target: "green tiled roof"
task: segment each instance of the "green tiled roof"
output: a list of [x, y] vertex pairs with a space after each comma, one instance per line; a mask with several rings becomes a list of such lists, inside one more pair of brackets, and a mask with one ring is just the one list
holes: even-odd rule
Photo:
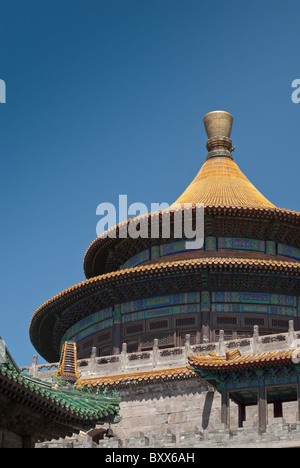
[[74, 386], [69, 388], [62, 383], [58, 378], [52, 383], [46, 382], [24, 373], [23, 375], [6, 348], [5, 362], [0, 364], [0, 392], [22, 403], [27, 404], [34, 410], [43, 414], [50, 419], [54, 419], [60, 423], [79, 429], [92, 426], [99, 422], [113, 421], [119, 413], [120, 398], [115, 392], [110, 395], [104, 393], [100, 394], [91, 393], [83, 388], [79, 390]]

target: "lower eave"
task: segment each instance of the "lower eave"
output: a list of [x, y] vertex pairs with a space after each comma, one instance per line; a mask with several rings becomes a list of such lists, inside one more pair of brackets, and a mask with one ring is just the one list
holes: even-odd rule
[[[199, 258], [195, 259], [167, 262], [139, 266], [134, 268], [121, 270], [89, 279], [73, 286], [53, 297], [38, 308], [32, 318], [30, 326], [30, 335], [32, 343], [40, 354], [51, 363], [59, 360], [59, 351], [52, 348], [54, 328], [60, 322], [62, 313], [68, 308], [95, 294], [103, 295], [103, 308], [111, 305], [149, 296], [149, 285], [152, 284], [153, 295], [189, 290], [212, 290], [220, 288], [230, 288], [231, 280], [239, 281], [242, 289], [244, 280], [248, 291], [252, 280], [255, 291], [262, 280], [264, 291], [285, 292], [300, 294], [300, 263], [275, 260], [267, 260], [240, 258]], [[60, 328], [62, 335], [64, 326], [62, 322]], [[68, 323], [65, 330], [72, 325]], [[164, 284], [162, 289], [162, 280]]]

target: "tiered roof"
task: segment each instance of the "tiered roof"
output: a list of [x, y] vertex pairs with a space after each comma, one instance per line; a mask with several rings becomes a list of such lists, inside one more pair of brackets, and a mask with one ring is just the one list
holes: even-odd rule
[[[194, 252], [181, 255], [180, 259], [175, 255], [149, 262], [137, 267], [119, 270], [122, 264], [134, 255], [155, 245], [170, 241], [165, 239], [144, 239], [118, 238], [119, 231], [129, 220], [112, 229], [116, 231], [116, 238], [110, 238], [107, 232], [98, 237], [89, 247], [84, 258], [84, 269], [87, 280], [72, 286], [43, 304], [33, 315], [30, 327], [31, 340], [40, 354], [50, 361], [57, 361], [59, 357], [59, 345], [65, 331], [83, 317], [82, 312], [71, 309], [80, 301], [84, 309], [84, 302], [92, 294], [97, 296], [98, 310], [120, 303], [151, 295], [158, 295], [180, 291], [228, 289], [237, 287], [255, 290], [260, 289], [279, 292], [287, 291], [300, 294], [300, 261], [271, 258], [267, 254], [246, 253]], [[266, 199], [253, 185], [242, 172], [233, 160], [232, 153], [233, 148], [230, 138], [232, 118], [228, 113], [219, 111], [208, 114], [204, 118], [208, 139], [207, 146], [208, 152], [207, 159], [198, 174], [189, 186], [177, 200], [176, 205], [203, 203], [205, 216], [205, 236], [227, 236], [280, 242], [300, 249], [300, 213], [278, 208]], [[90, 305], [85, 313], [93, 313]], [[174, 211], [171, 206], [171, 223]], [[231, 272], [223, 276], [222, 272]]]
[[[242, 237], [252, 237], [258, 239], [273, 239], [278, 242], [287, 241], [291, 246], [300, 247], [300, 212], [279, 208], [269, 201], [247, 178], [233, 159], [232, 153], [233, 147], [230, 139], [232, 116], [226, 112], [216, 111], [205, 115], [204, 121], [208, 137], [207, 147], [208, 151], [207, 158], [196, 177], [170, 208], [171, 222], [175, 207], [182, 206], [188, 203], [195, 207], [199, 203], [203, 204], [206, 221], [205, 225], [206, 235], [234, 235]], [[119, 224], [110, 231], [116, 231], [116, 239], [108, 237], [110, 230], [104, 233], [94, 240], [87, 250], [84, 260], [84, 269], [87, 279], [109, 271], [110, 260], [112, 256], [116, 257], [116, 264], [119, 257], [124, 264], [127, 248], [128, 258], [134, 254], [134, 244], [138, 246], [137, 239], [129, 239], [127, 243], [118, 238], [119, 233], [132, 219]], [[143, 239], [139, 251], [152, 246], [151, 239]], [[136, 218], [151, 217], [153, 213]], [[163, 238], [155, 243], [164, 243]]]
[[[262, 282], [264, 288], [275, 289], [280, 287], [296, 294], [300, 294], [300, 262], [238, 258], [220, 258], [202, 258], [169, 262], [160, 262], [122, 270], [92, 278], [69, 288], [55, 296], [46, 302], [37, 310], [32, 318], [30, 329], [32, 343], [49, 362], [57, 362], [59, 355], [53, 344], [53, 330], [56, 329], [57, 347], [62, 338], [65, 330], [78, 320], [79, 316], [75, 310], [64, 317], [63, 314], [67, 307], [76, 307], [77, 302], [81, 300], [81, 310], [85, 299], [89, 301], [90, 294], [99, 295], [98, 308], [105, 308], [114, 303], [126, 302], [130, 297], [147, 297], [149, 293], [149, 287], [145, 279], [152, 282], [153, 295], [163, 294], [165, 291], [177, 293], [179, 287], [183, 290], [205, 289], [209, 288], [218, 289], [220, 282], [230, 291], [238, 280], [241, 286], [253, 285], [254, 290]], [[231, 275], [222, 275], [227, 271]], [[56, 317], [61, 317], [58, 323]]]

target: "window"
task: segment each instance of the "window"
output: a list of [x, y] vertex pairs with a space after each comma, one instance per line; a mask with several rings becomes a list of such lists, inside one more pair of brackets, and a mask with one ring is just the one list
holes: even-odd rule
[[143, 335], [141, 338], [141, 350], [148, 350], [153, 348], [154, 343], [154, 339], [158, 339], [158, 346], [159, 348], [172, 347], [174, 346], [174, 333], [172, 332], [166, 332], [168, 333], [151, 334]]
[[246, 317], [244, 318], [244, 322], [245, 326], [254, 326], [256, 325], [261, 326], [265, 326], [265, 319], [261, 317], [257, 317], [254, 316], [250, 317]]
[[289, 320], [287, 319], [272, 319], [272, 327], [279, 328], [286, 330], [288, 330], [289, 326]]
[[170, 328], [170, 325], [168, 317], [167, 319], [158, 319], [152, 320], [148, 322], [148, 330], [152, 331], [155, 330], [167, 329]]
[[195, 317], [192, 317], [188, 316], [186, 317], [176, 318], [175, 321], [175, 327], [186, 327], [195, 325], [196, 319], [195, 321]]
[[217, 317], [216, 321], [217, 325], [237, 325], [237, 317], [231, 316], [217, 316]]
[[125, 336], [129, 335], [138, 334], [144, 332], [144, 322], [137, 322], [135, 323], [134, 323], [126, 325], [125, 330]]

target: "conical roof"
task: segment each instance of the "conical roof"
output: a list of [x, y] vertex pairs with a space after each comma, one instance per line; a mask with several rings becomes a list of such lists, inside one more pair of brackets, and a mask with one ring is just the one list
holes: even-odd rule
[[277, 208], [273, 204], [264, 197], [254, 186], [242, 172], [236, 162], [229, 158], [225, 157], [215, 157], [209, 159], [205, 162], [197, 175], [180, 197], [176, 200], [175, 204], [193, 203], [191, 204], [202, 203], [206, 206], [238, 207], [265, 208]]
[[[146, 298], [153, 298], [163, 295], [194, 291], [240, 291], [286, 293], [300, 295], [300, 265], [298, 251], [293, 249], [300, 249], [300, 213], [277, 208], [258, 191], [242, 172], [232, 158], [233, 147], [230, 138], [232, 116], [226, 112], [218, 111], [205, 115], [204, 122], [208, 138], [207, 147], [208, 153], [207, 158], [195, 179], [178, 199], [176, 203], [204, 203], [204, 235], [206, 242], [203, 249], [187, 249], [186, 244], [178, 250], [172, 248], [177, 239], [186, 240], [181, 233], [179, 238], [171, 230], [175, 227], [176, 215], [184, 206], [170, 208], [170, 234], [163, 236], [164, 219], [162, 211], [155, 213], [159, 234], [137, 238], [129, 235], [124, 237], [124, 227], [128, 227], [132, 219], [124, 221], [97, 237], [89, 247], [84, 257], [84, 270], [87, 279], [58, 294], [40, 306], [31, 319], [30, 336], [33, 344], [46, 359], [53, 362], [58, 358], [61, 344], [65, 338], [65, 333], [88, 316], [104, 311], [111, 313], [105, 322], [104, 328], [111, 329], [118, 322], [122, 328], [127, 319], [120, 321], [121, 309], [114, 306]], [[223, 248], [225, 238], [237, 240], [239, 245], [235, 248]], [[153, 212], [134, 218], [134, 222], [148, 219], [150, 228]], [[242, 249], [244, 240], [249, 242], [249, 248]], [[124, 336], [121, 332], [110, 336]], [[275, 245], [282, 242], [281, 250]], [[197, 213], [197, 209], [192, 209], [193, 215]], [[153, 316], [144, 314], [145, 319]], [[287, 247], [286, 255], [283, 248]]]
[[[277, 207], [266, 198], [247, 178], [233, 159], [234, 149], [230, 138], [233, 119], [232, 115], [224, 111], [213, 111], [204, 116], [204, 124], [208, 139], [206, 146], [208, 152], [206, 160], [195, 178], [168, 210], [171, 214], [171, 225], [175, 218], [174, 212], [179, 208], [184, 209], [184, 204], [203, 204], [205, 217], [205, 236], [242, 237], [280, 242], [300, 249], [300, 212], [285, 209]], [[128, 219], [111, 228], [96, 238], [88, 248], [84, 258], [84, 271], [87, 279], [117, 269], [135, 254], [153, 246], [153, 242], [160, 245], [162, 237], [159, 241], [154, 238], [143, 239], [140, 243], [133, 239], [126, 239], [118, 233], [126, 231], [127, 227], [132, 220]], [[153, 215], [158, 213], [151, 213], [134, 218], [137, 220], [148, 217], [150, 226]], [[159, 214], [159, 225], [162, 226], [162, 210]]]
[[206, 146], [209, 151], [207, 158], [197, 175], [180, 197], [176, 200], [175, 204], [195, 203], [202, 203], [206, 206], [215, 207], [225, 207], [276, 208], [273, 204], [264, 197], [254, 186], [243, 173], [232, 157], [232, 143], [230, 139], [231, 128], [233, 119], [229, 113], [222, 111], [215, 111], [208, 114], [204, 117], [204, 123], [209, 139]]

